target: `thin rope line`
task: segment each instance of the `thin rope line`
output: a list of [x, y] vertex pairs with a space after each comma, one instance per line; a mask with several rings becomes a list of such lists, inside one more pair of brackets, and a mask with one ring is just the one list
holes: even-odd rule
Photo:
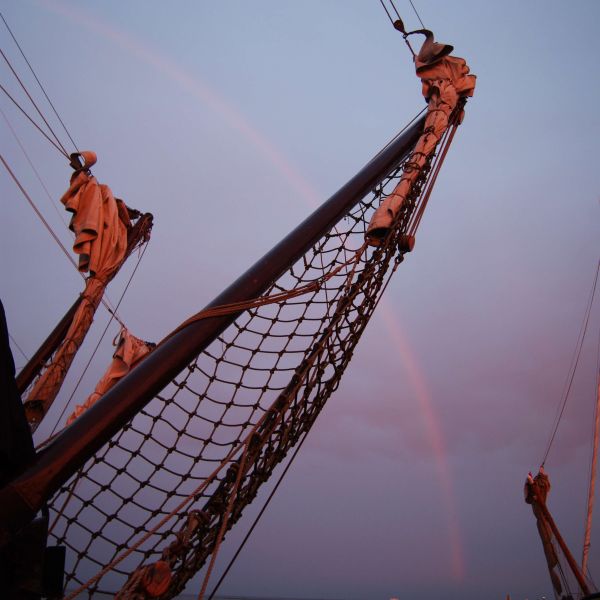
[[45, 97], [52, 108], [55, 114], [76, 150], [79, 152], [77, 145], [71, 135], [45, 90], [44, 87], [38, 78], [33, 68], [12, 31], [1, 12], [0, 11], [0, 16], [2, 19], [11, 36], [34, 77], [41, 89]]
[[213, 550], [211, 554], [211, 558], [198, 596], [198, 600], [203, 600], [216, 560], [231, 514], [234, 502], [238, 495], [241, 483], [245, 476], [244, 470], [247, 461], [249, 450], [249, 441], [240, 459], [235, 484], [230, 496], [226, 511], [223, 516], [221, 524]]
[[69, 158], [69, 155], [47, 135], [47, 134], [35, 121], [20, 105], [12, 96], [6, 89], [5, 87], [0, 84], [0, 88], [6, 95], [25, 116], [40, 132], [61, 154], [67, 158]]
[[69, 228], [63, 214], [59, 209], [34, 164], [30, 158], [24, 146], [3, 110], [0, 108], [3, 117], [13, 136], [17, 142], [20, 148], [35, 174], [38, 180], [45, 192], [57, 214], [66, 228]]
[[310, 430], [305, 432], [303, 438], [299, 443], [283, 471], [266, 501], [239, 546], [236, 552], [230, 561], [225, 570], [216, 584], [207, 600], [213, 600], [214, 597], [236, 560], [258, 523], [271, 501], [300, 450], [306, 439]]
[[[383, 1], [384, 0], [379, 0], [387, 15], [389, 19], [393, 26], [394, 21], [388, 10]], [[210, 598], [208, 599], [210, 600]], [[211, 597], [212, 599], [212, 596]]]
[[425, 28], [425, 26], [419, 14], [414, 5], [412, 0], [409, 0], [410, 3], [421, 25], [424, 30]]
[[70, 263], [78, 270], [78, 266], [52, 228], [46, 220], [33, 201], [18, 179], [1, 154], [0, 155], [0, 160], [4, 165], [8, 172], [31, 206], [36, 214], [40, 219], [52, 237], [67, 257]]
[[[85, 275], [79, 271], [78, 265], [71, 256], [54, 231], [37, 207], [1, 154], [0, 155], [0, 159], [16, 184], [23, 194], [52, 237], [59, 246], [69, 261], [75, 268], [78, 274], [87, 282]], [[113, 309], [110, 302], [103, 296], [100, 300], [107, 310], [120, 324], [124, 326], [122, 321], [116, 312], [116, 309]]]
[[565, 409], [581, 354], [583, 343], [585, 337], [597, 286], [598, 278], [600, 271], [600, 259], [597, 266], [591, 293], [586, 310], [575, 352], [575, 357], [571, 371], [568, 378], [568, 383], [566, 387], [566, 391], [560, 405], [560, 410], [557, 417], [555, 425], [542, 461], [540, 466], [544, 466], [553, 443]]
[[27, 96], [44, 122], [52, 134], [66, 156], [68, 157], [68, 153], [60, 141], [60, 140], [48, 122], [28, 91], [26, 87], [14, 69], [12, 65], [2, 50], [0, 48], [0, 53], [6, 62], [15, 77], [21, 86]]
[[10, 332], [9, 333], [9, 338], [24, 358], [28, 361], [30, 360], [29, 358], [22, 349]]
[[589, 551], [591, 546], [591, 540], [592, 514], [595, 497], [595, 474], [597, 470], [598, 434], [598, 411], [600, 399], [600, 328], [599, 331], [596, 352], [596, 376], [593, 396], [595, 400], [594, 405], [592, 435], [590, 446], [589, 474], [589, 478], [587, 500], [585, 506], [585, 512], [587, 516], [585, 520], [582, 557], [582, 571], [584, 576], [589, 573], [588, 564]]
[[394, 0], [389, 0], [391, 5], [393, 8], [399, 20], [401, 17], [393, 1]]
[[[64, 415], [80, 385], [104, 338], [115, 316], [111, 313], [108, 321], [97, 343], [74, 388], [57, 419], [55, 424], [49, 436], [52, 437]], [[148, 245], [145, 244], [144, 248], [128, 281], [122, 293], [114, 310], [117, 311], [142, 260]], [[48, 440], [47, 440], [41, 444], [46, 444]], [[122, 323], [119, 324], [124, 327]]]

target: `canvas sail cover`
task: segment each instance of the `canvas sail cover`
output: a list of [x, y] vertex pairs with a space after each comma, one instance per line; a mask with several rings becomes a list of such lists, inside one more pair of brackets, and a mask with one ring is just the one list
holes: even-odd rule
[[73, 174], [70, 187], [61, 199], [67, 211], [73, 213], [69, 227], [75, 234], [73, 249], [79, 256], [79, 270], [84, 273], [88, 272], [100, 279], [119, 265], [125, 255], [127, 244], [127, 227], [130, 223], [127, 210], [122, 201], [115, 199], [109, 187], [98, 183], [95, 178], [85, 171], [80, 171]]
[[379, 246], [383, 238], [391, 228], [402, 206], [409, 195], [414, 183], [433, 154], [442, 137], [449, 127], [449, 118], [457, 107], [460, 99], [473, 96], [477, 76], [472, 74], [464, 59], [447, 55], [453, 47], [434, 43], [432, 33], [428, 30], [418, 30], [427, 37], [419, 53], [415, 58], [416, 72], [422, 83], [422, 92], [428, 104], [424, 130], [416, 145], [409, 162], [410, 168], [405, 169], [402, 178], [392, 193], [381, 204], [373, 216], [367, 230], [366, 239], [372, 246]]
[[115, 344], [116, 348], [112, 361], [104, 375], [97, 384], [94, 391], [86, 400], [82, 405], [78, 405], [68, 419], [66, 424], [69, 425], [86, 410], [91, 406], [142, 360], [152, 349], [155, 345], [140, 339], [131, 334], [126, 328], [122, 329]]
[[124, 260], [127, 248], [127, 232], [131, 226], [128, 210], [123, 201], [115, 199], [109, 187], [98, 183], [88, 169], [97, 161], [94, 152], [82, 152], [83, 165], [72, 174], [69, 188], [60, 200], [72, 215], [70, 226], [75, 235], [73, 249], [79, 256], [78, 271], [91, 274], [87, 279], [81, 302], [76, 312], [63, 342], [56, 352], [50, 364], [34, 384], [24, 405], [29, 423], [35, 428], [47, 411], [57, 394], [76, 353], [92, 323], [95, 312], [102, 298], [106, 286]]

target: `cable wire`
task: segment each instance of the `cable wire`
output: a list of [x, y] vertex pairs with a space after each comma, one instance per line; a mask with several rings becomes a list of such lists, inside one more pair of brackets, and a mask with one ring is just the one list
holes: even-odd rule
[[1, 48], [0, 53], [9, 67], [11, 71], [21, 86], [27, 96], [33, 105], [53, 136], [65, 155], [65, 156], [69, 157], [69, 154], [64, 147], [56, 134], [44, 116], [42, 112], [33, 99], [26, 87], [8, 59]]
[[0, 155], [0, 160], [20, 190], [23, 194], [34, 211], [52, 237], [59, 246], [71, 264], [78, 270], [78, 267], [68, 251], [44, 217], [18, 179], [1, 154]]
[[29, 358], [22, 349], [16, 341], [15, 339], [9, 331], [9, 337], [12, 342], [19, 351], [24, 358], [28, 361], [30, 360]]
[[0, 16], [21, 54], [42, 91], [46, 99], [52, 108], [55, 114], [76, 150], [79, 152], [78, 147], [56, 109], [46, 92], [44, 87], [38, 78], [31, 64], [30, 63], [8, 24], [1, 12], [0, 11]]
[[54, 209], [66, 228], [69, 228], [63, 214], [58, 207], [30, 157], [16, 132], [12, 126], [7, 116], [1, 108], [0, 110], [2, 115], [13, 136], [17, 142], [21, 150], [32, 169], [50, 201]]
[[541, 465], [543, 467], [547, 459], [554, 440], [567, 403], [579, 361], [584, 340], [586, 333], [597, 286], [598, 278], [600, 271], [600, 259], [597, 266], [592, 289], [585, 313], [574, 355], [574, 357], [561, 403], [549, 441]]
[[417, 10], [414, 5], [412, 0], [409, 0], [410, 3], [421, 25], [424, 30], [425, 28], [425, 26]]
[[50, 138], [47, 134], [36, 122], [20, 105], [16, 99], [8, 92], [4, 86], [0, 84], [0, 88], [5, 94], [25, 116], [38, 130], [59, 152], [66, 157], [69, 158], [69, 156], [55, 141]]
[[280, 476], [275, 485], [255, 519], [228, 565], [213, 589], [207, 600], [213, 600], [214, 597], [220, 586], [226, 577], [245, 545], [268, 506], [303, 445], [308, 435], [309, 431], [307, 431], [304, 435]]
[[[46, 220], [33, 201], [2, 155], [0, 153], [0, 159], [17, 186], [23, 194], [32, 208], [52, 237], [59, 246], [69, 261], [75, 268], [78, 273], [84, 280], [86, 279], [84, 274], [80, 272], [77, 264], [50, 225]], [[116, 312], [108, 298], [103, 296], [101, 300], [102, 303], [111, 315], [123, 326], [125, 325]]]
[[379, 0], [389, 19], [393, 26], [394, 22], [394, 20], [390, 14], [390, 13], [384, 3], [383, 0]]
[[399, 19], [401, 20], [401, 17], [393, 1], [394, 0], [389, 0], [390, 3], [398, 18]]
[[[78, 379], [75, 386], [68, 399], [64, 404], [62, 411], [58, 417], [54, 426], [50, 433], [50, 437], [53, 436], [58, 426], [78, 389], [105, 336], [126, 293], [138, 269], [146, 251], [148, 244], [145, 244], [143, 249], [123, 291], [114, 309], [114, 312], [110, 313], [110, 317], [92, 353], [88, 361]], [[123, 324], [120, 321], [120, 323], [123, 328]]]

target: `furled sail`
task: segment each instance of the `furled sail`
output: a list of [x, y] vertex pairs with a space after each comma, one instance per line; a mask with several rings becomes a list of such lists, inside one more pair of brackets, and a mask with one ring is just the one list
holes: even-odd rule
[[98, 183], [88, 169], [97, 161], [94, 152], [85, 151], [74, 156], [81, 157], [82, 162], [72, 175], [69, 188], [60, 200], [72, 215], [70, 226], [75, 235], [73, 249], [79, 256], [78, 269], [83, 273], [89, 273], [81, 299], [63, 340], [46, 368], [35, 382], [24, 404], [27, 417], [31, 427], [35, 429], [48, 410], [58, 393], [71, 364], [93, 321], [94, 315], [103, 296], [105, 288], [115, 275], [126, 257], [128, 246], [128, 232], [132, 227], [129, 210], [123, 201], [115, 198], [109, 187]]
[[77, 418], [91, 406], [142, 360], [155, 346], [155, 344], [144, 341], [136, 337], [123, 327], [120, 332], [116, 341], [116, 349], [113, 355], [113, 359], [104, 375], [99, 381], [96, 386], [93, 393], [87, 398], [83, 404], [77, 405], [75, 409], [66, 421], [66, 425], [70, 425]]
[[[450, 120], [460, 101], [473, 95], [477, 77], [471, 73], [464, 59], [448, 55], [454, 47], [434, 42], [433, 32], [426, 30], [419, 30], [411, 33], [422, 33], [427, 37], [420, 51], [415, 58], [416, 73], [422, 82], [422, 93], [428, 104], [424, 130], [416, 145], [399, 182], [393, 191], [378, 208], [368, 226], [366, 237], [370, 244], [377, 246], [393, 225], [402, 206], [408, 197], [413, 186], [435, 151], [443, 136], [452, 124]], [[462, 113], [457, 116], [460, 123], [462, 119]]]

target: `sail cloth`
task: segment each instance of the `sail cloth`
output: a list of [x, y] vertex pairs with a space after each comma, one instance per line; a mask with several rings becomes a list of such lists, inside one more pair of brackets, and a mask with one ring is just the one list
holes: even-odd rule
[[66, 425], [69, 425], [92, 405], [129, 372], [155, 347], [155, 344], [141, 340], [130, 333], [127, 329], [123, 327], [120, 332], [118, 338], [115, 343], [116, 349], [112, 361], [104, 375], [97, 384], [94, 391], [86, 400], [82, 405], [77, 405], [76, 408], [67, 420]]
[[92, 276], [102, 277], [120, 264], [125, 255], [127, 244], [127, 228], [131, 226], [127, 209], [123, 201], [114, 197], [109, 187], [98, 183], [94, 177], [84, 170], [73, 173], [70, 187], [61, 199], [67, 211], [73, 213], [69, 227], [75, 234], [73, 249], [79, 256], [79, 271], [85, 273], [89, 271]]
[[115, 199], [108, 186], [99, 184], [88, 169], [97, 161], [94, 152], [81, 152], [83, 163], [71, 176], [70, 187], [60, 200], [67, 210], [73, 213], [70, 226], [75, 234], [73, 249], [79, 256], [79, 270], [83, 273], [89, 272], [81, 302], [74, 316], [64, 340], [57, 350], [49, 365], [35, 383], [25, 403], [25, 410], [30, 425], [35, 429], [56, 397], [69, 368], [92, 323], [95, 312], [102, 298], [106, 286], [116, 273], [125, 258], [127, 247], [127, 234], [131, 226], [128, 210], [123, 201]]
[[[428, 103], [426, 119], [423, 133], [419, 139], [409, 160], [410, 168], [405, 169], [403, 176], [393, 192], [383, 201], [374, 214], [367, 229], [366, 238], [371, 246], [381, 246], [382, 240], [391, 228], [421, 171], [433, 154], [444, 133], [448, 130], [450, 117], [458, 105], [460, 100], [472, 96], [475, 88], [476, 76], [469, 73], [470, 69], [463, 58], [449, 56], [453, 46], [434, 43], [432, 31], [427, 30], [419, 30], [412, 33], [422, 33], [427, 37], [415, 60], [416, 72], [422, 83], [422, 93]], [[462, 113], [458, 122], [462, 122]]]

